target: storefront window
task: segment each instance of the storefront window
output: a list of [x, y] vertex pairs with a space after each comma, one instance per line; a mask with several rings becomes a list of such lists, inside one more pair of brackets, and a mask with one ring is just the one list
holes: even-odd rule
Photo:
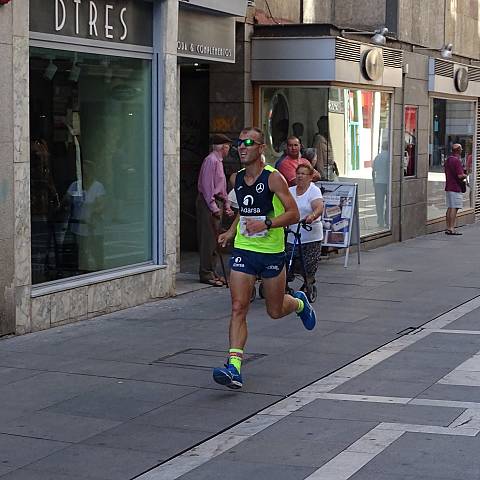
[[149, 261], [152, 257], [152, 224], [151, 145], [152, 141], [151, 112], [151, 62], [147, 60], [32, 48], [30, 54], [31, 219], [32, 223], [32, 277], [35, 284]]
[[427, 195], [428, 205], [427, 215], [429, 220], [444, 217], [446, 208], [444, 189], [445, 185], [444, 162], [451, 153], [451, 148], [454, 143], [460, 143], [463, 148], [461, 161], [468, 175], [470, 185], [464, 195], [464, 208], [472, 208], [472, 191], [474, 178], [473, 145], [475, 126], [475, 102], [441, 99], [434, 98], [433, 103], [433, 112], [431, 130], [431, 138], [429, 148], [429, 165]]
[[390, 229], [390, 173], [391, 169], [390, 140], [390, 94], [385, 92], [330, 87], [263, 87], [261, 91], [262, 111], [262, 128], [267, 134], [267, 144], [266, 161], [274, 165], [284, 154], [287, 136], [294, 135], [300, 138], [304, 156], [308, 149], [314, 149], [316, 154], [313, 162], [324, 180], [358, 183], [359, 188], [360, 230], [363, 236]]
[[417, 152], [417, 123], [418, 107], [412, 106], [406, 106], [404, 112], [404, 138], [403, 161], [403, 172], [404, 176], [416, 176]]

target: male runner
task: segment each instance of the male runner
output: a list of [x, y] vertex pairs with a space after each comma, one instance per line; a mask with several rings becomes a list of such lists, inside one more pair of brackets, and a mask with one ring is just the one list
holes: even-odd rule
[[230, 287], [232, 302], [232, 313], [229, 331], [230, 348], [226, 368], [214, 368], [213, 375], [215, 382], [233, 389], [242, 388], [241, 364], [247, 337], [247, 323], [246, 316], [249, 308], [251, 295], [257, 276], [262, 278], [267, 314], [274, 319], [281, 318], [296, 311], [307, 330], [313, 329], [316, 322], [316, 315], [303, 292], [298, 291], [292, 296], [285, 293], [286, 278], [283, 227], [299, 222], [299, 213], [295, 202], [282, 175], [272, 167], [263, 163], [262, 154], [265, 149], [264, 133], [256, 128], [249, 127], [242, 130], [238, 142], [240, 161], [244, 168], [232, 176], [239, 209], [239, 213], [229, 230], [218, 237], [219, 244], [224, 246], [235, 237], [234, 248], [230, 260], [231, 271], [230, 278]]

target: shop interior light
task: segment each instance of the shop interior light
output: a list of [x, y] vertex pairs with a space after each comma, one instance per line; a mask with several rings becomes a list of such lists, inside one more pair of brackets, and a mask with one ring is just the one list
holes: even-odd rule
[[52, 81], [58, 69], [58, 67], [54, 64], [52, 59], [50, 59], [48, 66], [47, 66], [43, 75], [44, 77], [45, 78]]
[[379, 28], [373, 31], [354, 31], [348, 32], [344, 30], [341, 31], [341, 36], [344, 37], [350, 35], [372, 35], [370, 41], [377, 45], [384, 46], [386, 43], [386, 36], [388, 32], [388, 28], [384, 27]]
[[445, 59], [451, 59], [453, 54], [453, 43], [449, 43], [445, 45], [442, 48], [438, 49], [427, 47], [421, 47], [413, 46], [413, 51], [424, 50], [435, 51], [440, 52], [441, 57]]

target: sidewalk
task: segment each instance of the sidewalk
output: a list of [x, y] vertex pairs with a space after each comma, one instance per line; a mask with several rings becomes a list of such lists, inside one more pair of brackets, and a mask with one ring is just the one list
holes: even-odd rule
[[349, 269], [343, 269], [343, 257], [322, 263], [317, 280], [319, 295], [315, 307], [320, 321], [313, 332], [305, 331], [296, 315], [274, 321], [266, 317], [262, 300], [254, 300], [249, 317], [248, 361], [243, 368], [245, 387], [239, 392], [226, 391], [211, 381], [211, 368], [224, 363], [230, 302], [228, 290], [209, 288], [64, 327], [0, 341], [0, 476], [1, 480], [174, 479], [269, 479], [390, 480], [479, 478], [478, 440], [480, 397], [480, 337], [479, 332], [480, 258], [478, 251], [480, 224], [462, 228], [462, 238], [435, 234], [363, 253], [360, 267], [352, 254]]

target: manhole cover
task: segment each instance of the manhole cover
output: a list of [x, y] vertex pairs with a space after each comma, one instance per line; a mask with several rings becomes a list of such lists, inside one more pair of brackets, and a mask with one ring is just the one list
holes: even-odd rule
[[[189, 348], [160, 358], [152, 362], [152, 364], [163, 364], [187, 367], [192, 367], [210, 369], [221, 365], [225, 362], [227, 355], [225, 351], [220, 351], [214, 350]], [[258, 359], [266, 356], [266, 354], [249, 353], [244, 356], [243, 364], [250, 363]]]

